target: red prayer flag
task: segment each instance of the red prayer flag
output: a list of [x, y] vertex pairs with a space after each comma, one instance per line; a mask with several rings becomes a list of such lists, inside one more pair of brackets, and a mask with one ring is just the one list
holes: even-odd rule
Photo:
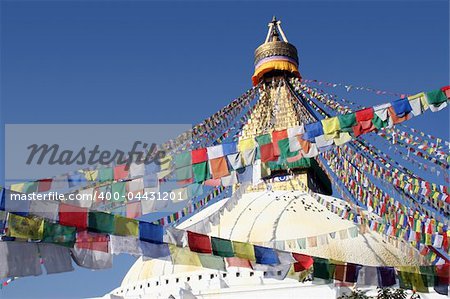
[[373, 107], [369, 107], [371, 108], [366, 108], [355, 112], [356, 120], [357, 122], [364, 121], [372, 120], [374, 116], [374, 111]]
[[77, 233], [76, 237], [76, 241], [75, 245], [77, 248], [84, 249], [99, 251], [108, 252], [108, 248], [109, 236], [106, 234], [95, 233], [86, 231], [81, 231]]
[[212, 253], [212, 249], [210, 240], [209, 236], [189, 231], [188, 232], [188, 242], [190, 250], [194, 252], [205, 253], [210, 254]]
[[450, 98], [450, 86], [444, 86], [446, 87], [442, 87], [441, 90], [442, 91], [443, 91], [445, 95], [446, 95], [449, 100]]
[[45, 192], [50, 190], [51, 188], [52, 179], [42, 179], [38, 181], [38, 192]]
[[205, 148], [201, 148], [199, 149], [193, 150], [191, 154], [192, 162], [192, 164], [195, 164], [204, 162], [208, 160], [207, 151], [207, 149]]
[[274, 147], [272, 143], [268, 143], [260, 146], [261, 161], [263, 162], [274, 161], [278, 160], [276, 156], [274, 154]]
[[227, 263], [227, 267], [239, 267], [252, 269], [252, 266], [249, 260], [237, 257], [228, 257], [230, 258], [225, 258], [225, 259]]
[[64, 226], [70, 226], [79, 228], [84, 229], [87, 227], [87, 222], [88, 212], [87, 208], [84, 208], [76, 206], [61, 203], [59, 207], [59, 223]]
[[276, 156], [280, 156], [280, 150], [278, 145], [278, 141], [288, 138], [287, 129], [279, 131], [273, 131], [272, 134], [272, 140], [274, 151], [274, 155]]
[[298, 262], [296, 263], [294, 263], [294, 271], [297, 272], [303, 271], [310, 268], [313, 264], [314, 262], [312, 258], [312, 257], [305, 255], [297, 253], [292, 253], [293, 258]]
[[114, 168], [114, 180], [118, 180], [125, 179], [128, 177], [128, 170], [125, 170], [125, 169], [127, 165], [125, 164], [121, 165], [119, 165]]

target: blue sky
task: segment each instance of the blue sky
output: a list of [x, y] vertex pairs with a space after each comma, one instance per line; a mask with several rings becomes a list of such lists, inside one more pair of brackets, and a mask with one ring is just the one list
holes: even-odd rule
[[[305, 78], [372, 87], [397, 92], [411, 93], [439, 88], [449, 83], [449, 1], [377, 1], [296, 2], [216, 1], [212, 2], [104, 1], [1, 1], [1, 123], [90, 123], [197, 123], [216, 111], [250, 87], [253, 68], [253, 51], [265, 38], [268, 22], [274, 14], [279, 17], [289, 41], [297, 46], [300, 59], [300, 71]], [[131, 257], [119, 255], [112, 270], [96, 272], [78, 268], [75, 272], [20, 279], [0, 291], [0, 297], [10, 298], [77, 297], [101, 295], [117, 286], [133, 261]], [[449, 114], [447, 109], [439, 113], [425, 115], [409, 121], [411, 126], [447, 139], [449, 134]], [[394, 99], [367, 93], [347, 93], [340, 90], [340, 94], [364, 105], [373, 105]]]

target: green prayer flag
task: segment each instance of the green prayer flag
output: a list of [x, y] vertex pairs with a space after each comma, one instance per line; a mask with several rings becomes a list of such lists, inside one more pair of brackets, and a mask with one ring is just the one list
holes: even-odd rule
[[209, 168], [208, 166], [208, 162], [201, 162], [203, 163], [194, 164], [192, 165], [194, 177], [194, 181], [198, 183], [201, 182], [202, 182], [210, 178]]
[[221, 257], [208, 254], [198, 254], [202, 267], [207, 268], [223, 271], [226, 271], [224, 259]]
[[37, 192], [38, 182], [26, 182], [23, 188], [23, 192], [26, 193], [30, 193]]
[[426, 285], [429, 287], [433, 287], [435, 284], [435, 276], [436, 278], [435, 266], [420, 266], [420, 274], [421, 272], [424, 277], [425, 275], [424, 281], [426, 281]]
[[189, 166], [182, 167], [175, 170], [175, 176], [178, 181], [185, 180], [189, 179], [193, 177], [193, 169], [191, 165], [187, 165]]
[[373, 125], [378, 129], [378, 130], [388, 126], [389, 125], [389, 121], [388, 120], [384, 121], [375, 114], [372, 120]]
[[113, 181], [114, 177], [113, 170], [113, 168], [100, 168], [99, 171], [98, 176], [99, 182], [104, 182]]
[[438, 106], [442, 103], [447, 101], [447, 97], [446, 96], [442, 90], [438, 89], [439, 90], [434, 90], [426, 93], [428, 102], [429, 105]]
[[413, 273], [411, 273], [404, 271], [397, 271], [399, 280], [399, 284], [400, 288], [407, 290], [411, 290], [413, 289], [411, 275]]
[[56, 243], [56, 244], [68, 247], [73, 247], [75, 242], [76, 234], [76, 227], [63, 226], [59, 224], [45, 221], [44, 226], [44, 230], [42, 242], [49, 243]]
[[88, 213], [89, 218], [88, 219], [88, 225], [89, 229], [95, 232], [104, 233], [113, 233], [115, 228], [114, 220], [115, 218], [113, 214], [111, 214], [103, 212], [92, 211]]
[[356, 114], [354, 113], [348, 113], [350, 114], [339, 115], [338, 118], [341, 130], [341, 131], [346, 132], [351, 132], [354, 125], [356, 125]]
[[262, 135], [258, 136], [257, 135], [256, 140], [259, 146], [271, 143], [272, 142], [271, 137], [271, 135], [269, 134], [266, 134]]
[[297, 151], [291, 152], [290, 150], [289, 143], [289, 139], [287, 138], [278, 141], [278, 146], [280, 150], [280, 156], [284, 159], [298, 155], [299, 152]]
[[180, 168], [185, 167], [189, 165], [191, 165], [191, 152], [189, 151], [187, 151], [180, 154], [176, 155], [175, 154], [174, 160], [175, 168]]
[[327, 280], [333, 279], [335, 266], [334, 265], [329, 263], [329, 260], [322, 258], [317, 257], [313, 257], [314, 262], [313, 267], [313, 276], [319, 278]]
[[232, 246], [232, 242], [229, 240], [213, 237], [211, 237], [212, 250], [214, 255], [224, 257], [234, 257], [233, 247]]
[[243, 242], [233, 241], [233, 248], [235, 256], [238, 257], [246, 259], [252, 261], [256, 261], [255, 253], [254, 252], [254, 248], [252, 244]]
[[118, 183], [113, 183], [111, 186], [111, 199], [117, 201], [125, 201], [126, 185], [126, 183], [124, 182], [116, 182]]
[[115, 215], [115, 226], [114, 233], [115, 235], [124, 236], [138, 236], [139, 234], [139, 229], [138, 231], [139, 224], [138, 220], [128, 218], [117, 215]]

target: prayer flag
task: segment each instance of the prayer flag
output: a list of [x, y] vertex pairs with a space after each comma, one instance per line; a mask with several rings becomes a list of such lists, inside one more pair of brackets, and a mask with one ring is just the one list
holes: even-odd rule
[[314, 262], [313, 267], [313, 276], [319, 278], [327, 280], [333, 279], [334, 269], [335, 268], [333, 264], [330, 264], [329, 260], [317, 257], [313, 257]]
[[110, 234], [114, 232], [115, 225], [114, 220], [114, 215], [112, 214], [107, 213], [103, 212], [92, 211], [88, 213], [88, 226], [91, 231], [103, 233], [110, 233]]
[[274, 149], [273, 153], [274, 153], [275, 156], [280, 156], [280, 151], [278, 143], [281, 140], [288, 138], [287, 130], [283, 130], [279, 131], [273, 131], [272, 134], [272, 142]]
[[111, 199], [114, 201], [125, 201], [126, 197], [126, 182], [119, 182], [111, 184]]
[[103, 234], [85, 231], [79, 231], [76, 235], [76, 240], [75, 247], [79, 249], [86, 249], [94, 251], [98, 251], [109, 252], [109, 237], [107, 234]]
[[388, 287], [396, 284], [395, 273], [395, 269], [391, 267], [377, 267], [378, 277], [378, 286], [383, 287]]
[[233, 241], [233, 248], [235, 257], [243, 258], [252, 261], [256, 261], [256, 259], [253, 245], [248, 243]]
[[160, 259], [168, 257], [170, 254], [170, 250], [168, 244], [163, 243], [159, 244], [152, 243], [143, 241], [140, 241], [139, 244], [141, 250], [144, 257], [143, 260], [150, 259]]
[[322, 124], [321, 122], [316, 122], [314, 123], [306, 124], [305, 127], [305, 133], [302, 137], [302, 139], [312, 142], [313, 142], [316, 136], [319, 136], [324, 134]]
[[211, 174], [212, 172], [212, 177], [213, 179], [217, 179], [227, 175], [229, 174], [228, 169], [227, 162], [225, 157], [222, 157], [210, 160], [209, 159]]
[[229, 142], [225, 143], [222, 143], [222, 146], [223, 154], [226, 156], [231, 154], [235, 154], [237, 151], [237, 146], [236, 142]]
[[125, 164], [121, 164], [123, 165], [118, 165], [114, 167], [114, 180], [116, 180], [116, 181], [128, 178], [128, 175], [129, 171], [125, 169], [128, 166]]
[[161, 226], [150, 223], [149, 222], [139, 221], [139, 239], [144, 241], [156, 243], [162, 243], [163, 241], [163, 227]]
[[192, 151], [192, 164], [195, 164], [205, 162], [208, 160], [207, 149], [205, 148], [201, 148]]
[[61, 203], [59, 209], [59, 224], [66, 226], [71, 226], [76, 227], [84, 230], [87, 226], [88, 209], [84, 208], [75, 206]]
[[114, 178], [113, 168], [100, 168], [99, 171], [99, 182], [103, 182], [112, 181]]
[[228, 267], [234, 267], [247, 268], [252, 269], [252, 266], [249, 260], [244, 258], [234, 257], [227, 257], [229, 258], [225, 258]]
[[114, 232], [115, 235], [124, 236], [133, 236], [137, 237], [139, 234], [139, 221], [134, 219], [131, 219], [117, 215], [114, 215], [115, 219], [114, 221], [115, 225]]
[[391, 102], [391, 106], [395, 112], [396, 116], [399, 117], [403, 117], [408, 114], [412, 111], [412, 108], [407, 98], [403, 98], [401, 99], [395, 100]]
[[337, 137], [339, 133], [340, 127], [340, 123], [338, 117], [333, 117], [324, 119], [321, 120], [322, 124], [324, 133], [326, 139], [331, 139]]
[[262, 134], [264, 135], [256, 136], [256, 140], [259, 146], [260, 146], [272, 143], [271, 135], [269, 134]]
[[175, 171], [175, 176], [177, 180], [177, 181], [181, 181], [191, 179], [193, 176], [193, 169], [192, 165], [189, 165], [184, 167], [178, 168]]
[[8, 226], [7, 235], [11, 237], [27, 239], [39, 240], [43, 238], [44, 223], [43, 219], [29, 217], [25, 217], [10, 213], [8, 217]]
[[429, 92], [427, 92], [427, 98], [430, 109], [432, 112], [436, 112], [441, 110], [447, 106], [447, 97], [443, 91], [439, 89], [438, 90], [434, 90]]
[[312, 257], [307, 255], [296, 253], [292, 253], [293, 258], [298, 262], [294, 263], [294, 268], [295, 272], [298, 272], [303, 271], [308, 269], [313, 265], [314, 261]]
[[223, 148], [222, 145], [216, 145], [214, 146], [208, 147], [207, 150], [209, 160], [210, 160], [222, 157], [224, 156]]
[[50, 190], [51, 189], [52, 179], [48, 178], [50, 179], [42, 179], [38, 181], [38, 192], [46, 192]]
[[69, 247], [73, 247], [75, 242], [76, 232], [76, 227], [64, 226], [57, 223], [53, 223], [46, 221], [44, 223], [44, 231], [43, 235], [42, 242], [51, 243], [55, 243], [64, 246]]
[[208, 254], [212, 253], [211, 244], [209, 237], [209, 236], [189, 231], [188, 232], [188, 242], [190, 250], [194, 252], [204, 253], [208, 253]]
[[240, 152], [245, 152], [243, 151], [254, 149], [256, 145], [254, 140], [253, 138], [249, 138], [247, 139], [241, 139], [238, 144], [238, 148]]
[[354, 113], [349, 113], [351, 114], [338, 115], [339, 125], [341, 129], [341, 131], [346, 132], [350, 132], [352, 131], [352, 127], [356, 125], [356, 114]]
[[206, 254], [199, 254], [198, 256], [200, 260], [202, 267], [212, 269], [223, 271], [226, 271], [224, 259], [222, 257]]
[[169, 246], [172, 262], [174, 265], [178, 264], [185, 265], [189, 265], [201, 267], [202, 265], [199, 258], [198, 254], [189, 250], [188, 248], [180, 248], [172, 244], [169, 244]]
[[192, 158], [191, 157], [191, 152], [187, 151], [176, 155], [174, 156], [174, 160], [175, 168], [182, 168], [191, 165]]
[[279, 260], [277, 255], [274, 249], [260, 246], [254, 245], [254, 252], [257, 264], [271, 264], [271, 265], [275, 264], [279, 264]]
[[198, 183], [205, 181], [210, 178], [209, 168], [208, 166], [208, 162], [200, 162], [202, 163], [194, 164], [192, 166], [194, 178], [194, 181]]
[[[271, 142], [267, 144], [263, 145], [260, 146], [261, 160], [263, 162], [273, 161], [277, 161], [279, 159], [275, 156], [274, 151], [274, 147]], [[279, 152], [279, 149], [278, 150]]]
[[225, 257], [234, 257], [233, 247], [232, 246], [232, 242], [229, 240], [219, 238], [215, 237], [211, 237], [211, 241], [212, 249], [213, 254], [218, 256]]
[[242, 168], [244, 167], [241, 154], [240, 152], [238, 153], [227, 155], [227, 159], [230, 165], [233, 170], [237, 170]]

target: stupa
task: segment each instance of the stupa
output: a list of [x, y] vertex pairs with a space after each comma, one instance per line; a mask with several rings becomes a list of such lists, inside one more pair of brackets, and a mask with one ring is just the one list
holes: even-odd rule
[[[269, 179], [255, 186], [247, 187], [232, 209], [222, 209], [229, 199], [225, 199], [211, 205], [179, 224], [178, 228], [204, 232], [212, 236], [270, 246], [296, 252], [342, 261], [371, 265], [417, 265], [418, 261], [387, 242], [379, 234], [369, 231], [361, 231], [352, 237], [347, 232], [333, 239], [334, 234], [341, 232], [357, 231], [358, 227], [353, 222], [342, 219], [317, 201], [307, 190], [319, 193], [328, 202], [338, 205], [347, 205], [343, 200], [331, 196], [331, 183], [318, 166], [314, 158], [303, 158], [291, 163], [289, 169], [278, 169], [267, 163], [261, 167]], [[145, 259], [140, 257], [128, 272], [119, 287], [106, 294], [105, 298], [291, 298], [300, 297], [306, 298], [333, 298], [340, 289], [319, 279], [312, 281], [308, 278], [308, 272], [295, 275], [286, 274], [287, 269], [280, 268], [275, 271], [256, 266], [252, 268], [236, 265], [229, 265], [223, 270], [214, 270], [192, 265], [173, 264], [171, 260]], [[253, 84], [259, 88], [260, 97], [239, 138], [242, 140], [315, 121], [311, 111], [295, 97], [286, 82], [293, 77], [301, 78], [297, 48], [288, 42], [279, 20], [274, 18], [270, 23], [266, 39], [255, 51], [255, 71], [252, 78]], [[297, 240], [319, 235], [327, 236], [327, 241], [304, 249]], [[204, 219], [218, 216], [217, 220], [206, 230], [201, 225]], [[290, 180], [283, 180], [280, 176], [290, 176]]]

